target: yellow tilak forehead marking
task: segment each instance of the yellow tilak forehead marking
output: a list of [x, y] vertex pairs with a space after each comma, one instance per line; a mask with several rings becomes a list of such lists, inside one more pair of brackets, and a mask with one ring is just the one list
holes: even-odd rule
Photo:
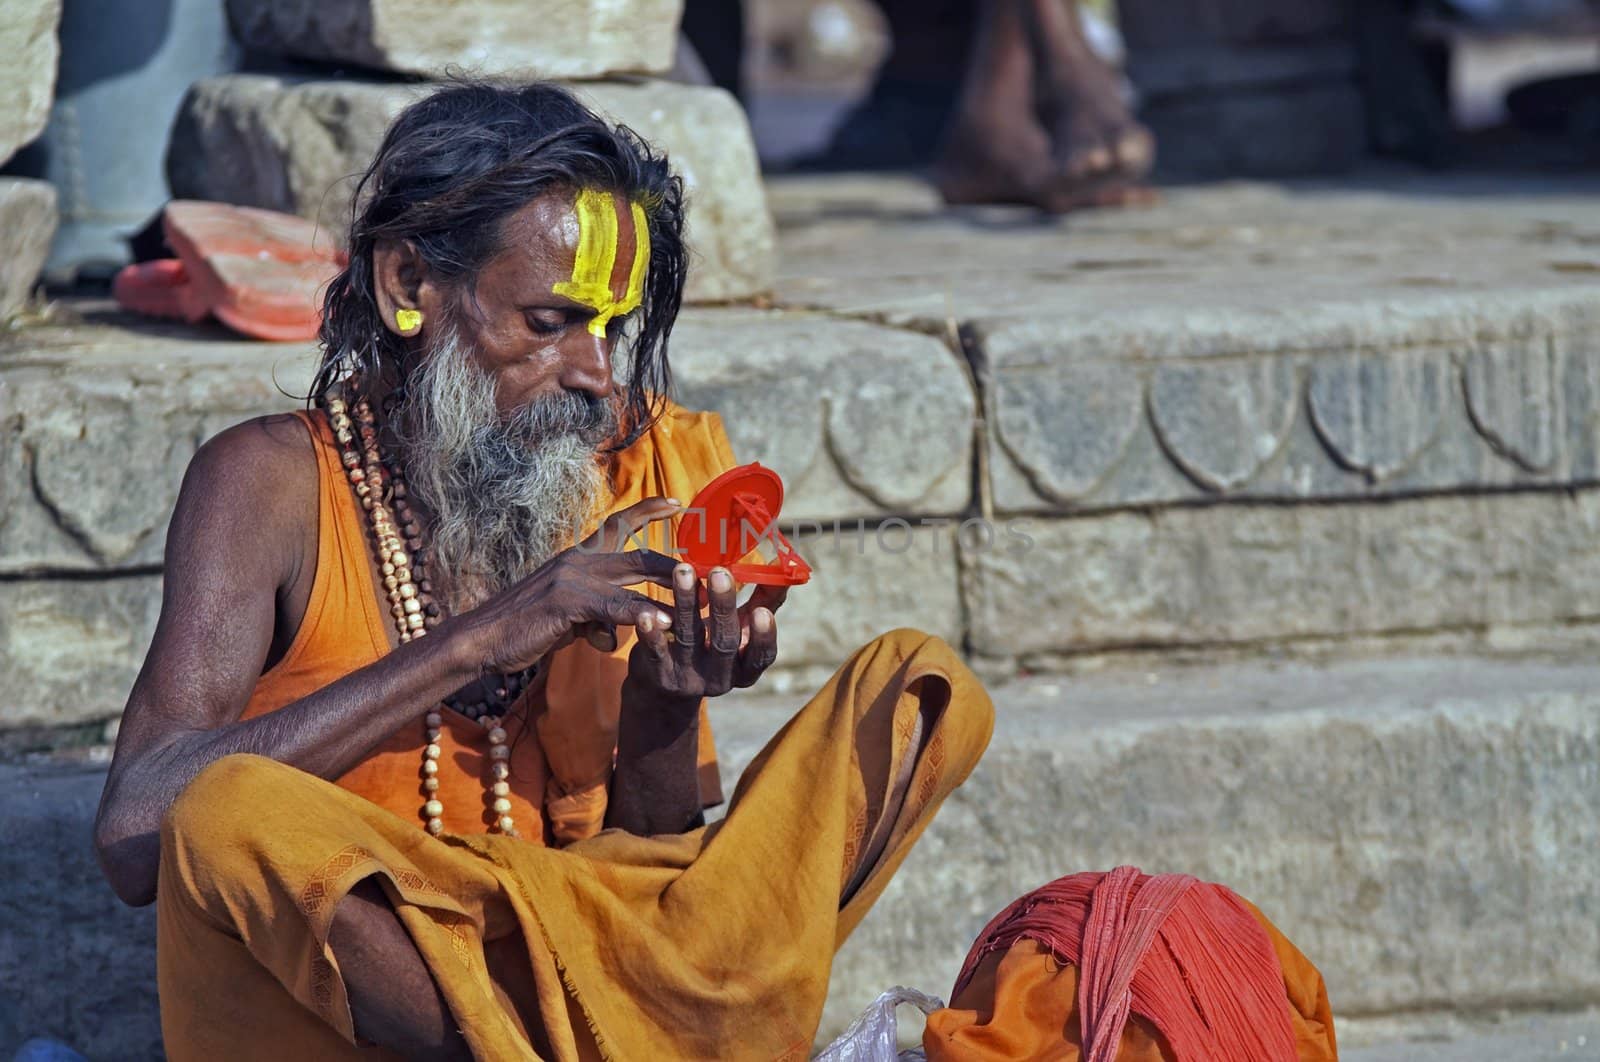
[[583, 189], [578, 194], [574, 208], [580, 230], [571, 279], [553, 285], [552, 292], [594, 310], [596, 315], [588, 322], [588, 331], [597, 337], [605, 335], [607, 326], [614, 317], [626, 315], [642, 304], [643, 283], [650, 256], [649, 234], [643, 209], [637, 202], [630, 204], [635, 233], [636, 249], [625, 294], [620, 300], [613, 296], [610, 284], [618, 250], [619, 218], [612, 193], [595, 189]]

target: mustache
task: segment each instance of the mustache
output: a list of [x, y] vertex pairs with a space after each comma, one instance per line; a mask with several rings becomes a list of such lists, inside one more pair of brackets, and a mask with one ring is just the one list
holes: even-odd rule
[[616, 436], [619, 420], [615, 403], [587, 392], [564, 389], [555, 393], [538, 396], [512, 411], [502, 423], [501, 430], [512, 439], [533, 447], [559, 438], [571, 438], [597, 449]]

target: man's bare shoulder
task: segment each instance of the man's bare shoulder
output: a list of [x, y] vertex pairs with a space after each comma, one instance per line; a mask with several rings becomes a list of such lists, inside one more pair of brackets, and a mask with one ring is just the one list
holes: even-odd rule
[[292, 413], [256, 417], [226, 429], [205, 442], [194, 455], [185, 478], [180, 508], [189, 507], [226, 514], [245, 515], [258, 526], [280, 530], [301, 525], [308, 513], [314, 518], [317, 501], [317, 461], [312, 439], [302, 418]]

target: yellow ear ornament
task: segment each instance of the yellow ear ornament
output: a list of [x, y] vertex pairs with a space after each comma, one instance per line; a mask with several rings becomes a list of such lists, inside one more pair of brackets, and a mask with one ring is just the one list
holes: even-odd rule
[[403, 332], [411, 332], [419, 328], [423, 320], [423, 316], [420, 311], [413, 309], [398, 309], [395, 314], [396, 325]]
[[646, 218], [640, 203], [630, 203], [635, 234], [636, 248], [625, 292], [619, 300], [611, 291], [611, 276], [617, 261], [619, 218], [613, 193], [594, 189], [579, 191], [574, 209], [579, 222], [580, 232], [571, 279], [553, 284], [552, 291], [596, 312], [587, 327], [592, 336], [603, 337], [612, 318], [629, 314], [642, 303], [644, 279], [650, 256], [650, 242]]

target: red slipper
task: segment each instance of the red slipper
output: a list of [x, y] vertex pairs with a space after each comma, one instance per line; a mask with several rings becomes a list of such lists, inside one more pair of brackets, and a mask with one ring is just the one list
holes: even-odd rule
[[[322, 289], [347, 260], [311, 222], [293, 215], [219, 203], [179, 200], [168, 203], [163, 213], [163, 230], [178, 259], [133, 265], [120, 272], [112, 289], [120, 304], [133, 311], [198, 320], [192, 313], [197, 305], [243, 335], [270, 340], [302, 340], [316, 337], [320, 326]], [[180, 306], [181, 313], [161, 312]]]

